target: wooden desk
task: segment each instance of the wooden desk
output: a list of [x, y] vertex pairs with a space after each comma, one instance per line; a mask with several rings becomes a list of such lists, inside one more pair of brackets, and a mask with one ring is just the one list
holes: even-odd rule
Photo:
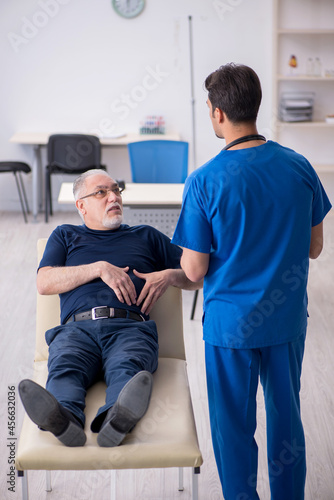
[[[182, 197], [184, 184], [154, 184], [126, 183], [126, 187], [122, 194], [123, 205], [124, 209], [124, 222], [130, 225], [147, 224], [155, 227], [170, 237], [172, 237], [179, 215], [182, 202]], [[70, 182], [64, 182], [61, 187], [58, 199], [59, 204], [74, 204], [74, 199], [72, 189], [74, 185]]]
[[[41, 148], [46, 146], [51, 133], [43, 132], [17, 132], [10, 138], [10, 142], [32, 146], [34, 150], [34, 158], [32, 166], [32, 210], [34, 221], [36, 222], [39, 209], [42, 209], [42, 194], [43, 190], [41, 181], [43, 177], [42, 172]], [[180, 140], [180, 136], [177, 134], [159, 134], [143, 135], [130, 133], [117, 137], [100, 137], [101, 147], [114, 147], [121, 146], [126, 147], [128, 143], [143, 140]], [[68, 133], [66, 132], [56, 132], [59, 133]]]

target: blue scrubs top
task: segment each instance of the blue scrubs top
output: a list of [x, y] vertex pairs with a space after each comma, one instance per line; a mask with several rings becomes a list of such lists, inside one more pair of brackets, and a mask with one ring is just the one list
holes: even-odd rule
[[314, 169], [304, 157], [272, 141], [260, 146], [238, 150], [224, 150], [189, 176], [186, 182], [181, 213], [172, 242], [188, 249], [210, 254], [209, 268], [204, 281], [204, 307], [203, 326], [204, 340], [213, 345], [232, 348], [250, 348], [268, 346], [293, 341], [305, 332], [307, 323], [307, 283], [311, 227], [319, 224], [331, 207], [329, 200]]
[[[152, 227], [143, 225], [130, 227], [124, 224], [115, 230], [93, 230], [84, 225], [80, 226], [66, 224], [57, 227], [53, 232], [48, 240], [39, 268], [49, 266], [74, 266], [87, 264], [103, 260], [122, 268], [129, 265], [130, 269], [128, 273], [136, 288], [138, 298], [145, 281], [133, 275], [133, 268], [142, 273], [149, 273], [166, 269], [179, 268], [182, 251], [178, 246], [172, 244], [168, 237]], [[96, 279], [68, 292], [60, 294], [61, 316], [62, 325], [71, 315], [99, 306], [123, 308], [142, 314], [139, 306], [120, 303], [113, 290], [108, 287], [101, 279]]]

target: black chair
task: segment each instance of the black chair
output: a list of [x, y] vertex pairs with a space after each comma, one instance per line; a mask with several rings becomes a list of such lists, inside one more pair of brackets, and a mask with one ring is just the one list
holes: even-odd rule
[[48, 216], [53, 214], [52, 204], [51, 175], [59, 173], [64, 174], [80, 174], [91, 169], [106, 169], [101, 163], [101, 145], [98, 137], [92, 135], [76, 134], [54, 134], [49, 137], [47, 149], [48, 161], [45, 173], [45, 222], [48, 222]]
[[30, 212], [27, 199], [22, 177], [21, 174], [22, 172], [27, 173], [31, 172], [31, 168], [27, 163], [15, 161], [0, 161], [0, 173], [8, 173], [10, 172], [14, 174], [18, 191], [19, 196], [22, 210], [25, 222], [28, 223], [27, 217], [27, 213], [31, 213]]

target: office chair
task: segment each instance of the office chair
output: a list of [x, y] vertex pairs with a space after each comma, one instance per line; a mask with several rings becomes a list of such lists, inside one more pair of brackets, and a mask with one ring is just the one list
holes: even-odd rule
[[[132, 175], [132, 181], [140, 183], [184, 183], [188, 172], [188, 143], [181, 141], [157, 140], [145, 140], [128, 144], [128, 150]], [[191, 315], [193, 321], [195, 312], [198, 295], [198, 289], [194, 293]]]
[[47, 149], [48, 161], [45, 173], [45, 222], [48, 222], [48, 214], [53, 215], [52, 204], [51, 179], [51, 175], [56, 173], [69, 174], [80, 174], [88, 170], [101, 168], [105, 170], [105, 166], [101, 165], [101, 145], [98, 137], [90, 135], [76, 134], [54, 134], [49, 137]]
[[15, 178], [18, 192], [22, 210], [25, 222], [27, 223], [27, 213], [30, 213], [25, 190], [21, 173], [27, 173], [31, 172], [31, 168], [27, 163], [15, 161], [0, 161], [0, 173], [9, 173], [9, 172], [13, 173]]
[[133, 182], [144, 183], [183, 183], [187, 177], [188, 169], [188, 143], [181, 141], [157, 140], [145, 140], [127, 144], [128, 148], [132, 177]]
[[[138, 469], [179, 467], [179, 489], [182, 489], [183, 468], [192, 468], [192, 500], [198, 500], [198, 476], [203, 460], [198, 444], [198, 440], [187, 373], [187, 366], [183, 334], [182, 303], [182, 292], [179, 288], [169, 287], [156, 303], [151, 311], [150, 318], [156, 322], [159, 335], [159, 357], [158, 368], [153, 376], [153, 390], [149, 407], [144, 417], [126, 437], [120, 446], [109, 448], [100, 448], [97, 443], [97, 435], [90, 431], [90, 423], [105, 398], [106, 383], [99, 381], [88, 390], [86, 401], [86, 428], [87, 441], [84, 447], [65, 447], [51, 433], [42, 431], [25, 415], [16, 456], [16, 467], [22, 479], [22, 500], [29, 500], [27, 475], [29, 470], [46, 470], [47, 491], [51, 491], [51, 483], [50, 470], [85, 470], [93, 472], [97, 470]], [[47, 371], [48, 347], [45, 340], [45, 331], [59, 324], [60, 304], [58, 295], [37, 295], [36, 340], [33, 378], [38, 383], [45, 386]], [[46, 239], [40, 239], [37, 246], [39, 263], [44, 251]], [[116, 490], [114, 484], [111, 489]]]

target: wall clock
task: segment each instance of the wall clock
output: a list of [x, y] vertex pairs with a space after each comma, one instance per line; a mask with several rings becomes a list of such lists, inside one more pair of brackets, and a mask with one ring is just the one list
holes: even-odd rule
[[123, 17], [128, 19], [133, 18], [139, 15], [143, 10], [145, 6], [145, 0], [112, 0], [112, 5], [117, 14]]

